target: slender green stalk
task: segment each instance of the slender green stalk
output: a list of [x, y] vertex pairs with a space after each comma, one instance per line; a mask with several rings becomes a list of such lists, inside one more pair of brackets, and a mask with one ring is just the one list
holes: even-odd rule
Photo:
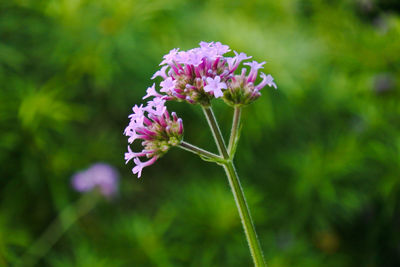
[[97, 202], [98, 198], [97, 192], [91, 193], [93, 194], [88, 193], [83, 195], [77, 202], [66, 207], [59, 215], [50, 225], [45, 231], [31, 246], [21, 258], [20, 262], [16, 266], [25, 266], [23, 267], [35, 266], [40, 259], [45, 256], [68, 229], [80, 218], [89, 212], [94, 207]]
[[240, 133], [240, 126], [241, 112], [241, 108], [239, 107], [235, 107], [234, 110], [233, 120], [232, 125], [230, 138], [228, 148], [228, 152], [231, 159], [233, 159], [234, 154], [235, 156], [236, 148], [237, 146]]
[[184, 141], [182, 141], [179, 146], [181, 148], [185, 150], [196, 154], [200, 156], [208, 159], [212, 161], [220, 162], [225, 160], [220, 156], [193, 145]]
[[[227, 175], [228, 179], [235, 201], [248, 243], [255, 267], [265, 267], [266, 265], [263, 254], [250, 213], [240, 181], [232, 161], [234, 155], [230, 156], [224, 143], [222, 135], [215, 117], [210, 107], [203, 107], [203, 109], [217, 145], [220, 153], [226, 161], [222, 164]], [[232, 130], [231, 139], [233, 135], [232, 148], [235, 147], [238, 140], [237, 136], [240, 123], [240, 110], [235, 111], [235, 117]]]
[[207, 120], [212, 132], [213, 136], [215, 140], [220, 154], [224, 159], [228, 159], [229, 157], [222, 134], [211, 107], [202, 107]]
[[256, 231], [251, 216], [249, 208], [247, 204], [243, 190], [241, 186], [239, 178], [232, 161], [228, 161], [224, 166], [224, 169], [228, 178], [229, 183], [233, 193], [235, 201], [242, 223], [243, 227], [248, 243], [253, 260], [255, 266], [260, 267], [265, 267], [266, 265], [260, 243], [257, 237]]

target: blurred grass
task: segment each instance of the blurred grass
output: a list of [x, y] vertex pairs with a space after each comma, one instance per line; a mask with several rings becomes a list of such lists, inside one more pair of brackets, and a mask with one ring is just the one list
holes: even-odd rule
[[[236, 160], [269, 266], [400, 266], [399, 204], [400, 200], [399, 78], [400, 74], [400, 8], [396, 1], [320, 1], [256, 1], [182, 1], [32, 0], [9, 0], [0, 3], [0, 266], [11, 266], [46, 228], [60, 211], [79, 197], [70, 187], [69, 179], [74, 172], [98, 161], [108, 162], [120, 170], [122, 179], [120, 196], [112, 202], [105, 201], [71, 228], [41, 262], [39, 266], [250, 266], [251, 262], [232, 197], [221, 169], [175, 148], [145, 172], [139, 181], [122, 161], [127, 142], [122, 133], [132, 106], [139, 103], [163, 54], [175, 47], [186, 49], [196, 46], [199, 41], [220, 41], [261, 61], [267, 60], [266, 70], [275, 77], [279, 90], [264, 89], [263, 96], [243, 112], [244, 126]], [[185, 121], [185, 140], [215, 151], [199, 107], [172, 103], [169, 108], [176, 110]], [[215, 102], [217, 115], [227, 135], [232, 111]]]

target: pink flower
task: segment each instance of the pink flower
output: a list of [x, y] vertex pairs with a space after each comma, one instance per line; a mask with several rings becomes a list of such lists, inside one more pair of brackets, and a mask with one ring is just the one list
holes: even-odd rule
[[215, 49], [217, 55], [222, 55], [230, 51], [229, 46], [221, 44], [220, 42], [217, 42], [211, 46]]
[[134, 162], [136, 165], [132, 170], [134, 174], [138, 174], [138, 179], [139, 177], [140, 179], [143, 168], [151, 165], [158, 159], [156, 155], [149, 160], [145, 162], [141, 162], [139, 158], [134, 158]]
[[158, 97], [157, 97], [150, 101], [148, 101], [147, 105], [143, 110], [147, 111], [148, 113], [153, 114], [158, 116], [162, 116], [165, 113], [166, 109], [165, 103], [166, 101]]
[[151, 79], [155, 79], [157, 77], [161, 77], [165, 79], [167, 78], [166, 71], [168, 67], [169, 66], [164, 66], [152, 76]]
[[[163, 78], [159, 85], [161, 86], [160, 95], [156, 92], [152, 91], [147, 93], [146, 97], [153, 96], [168, 100], [184, 101], [193, 104], [199, 104], [205, 106], [210, 105], [213, 98], [223, 98], [227, 104], [238, 103], [249, 103], [250, 98], [246, 99], [236, 99], [240, 96], [250, 97], [254, 100], [260, 95], [259, 90], [267, 84], [274, 87], [276, 86], [274, 82], [261, 83], [255, 89], [254, 84], [258, 76], [259, 69], [263, 68], [264, 62], [259, 63], [255, 61], [243, 63], [250, 67], [250, 71], [246, 78], [245, 82], [241, 77], [246, 74], [238, 75], [234, 73], [242, 62], [252, 58], [244, 53], [239, 53], [234, 51], [235, 57], [227, 57], [223, 55], [230, 51], [230, 47], [219, 42], [200, 42], [199, 47], [194, 48], [186, 51], [179, 51], [179, 49], [174, 49], [164, 56], [160, 65], [164, 66], [152, 76]], [[226, 98], [224, 91], [237, 92], [232, 96], [235, 100]], [[246, 93], [238, 91], [241, 86]], [[235, 85], [235, 89], [231, 90], [230, 85]]]
[[137, 106], [136, 104], [132, 109], [133, 110], [133, 114], [129, 115], [129, 118], [135, 118], [142, 117], [143, 115], [143, 110], [142, 106], [144, 105]]
[[212, 92], [216, 98], [224, 96], [223, 95], [222, 89], [227, 89], [227, 87], [226, 83], [222, 82], [221, 83], [221, 78], [218, 76], [217, 76], [213, 79], [207, 76], [206, 82], [207, 80], [207, 84], [204, 88], [205, 91], [208, 92]]
[[79, 192], [87, 192], [92, 190], [97, 187], [100, 189], [101, 194], [107, 197], [112, 197], [117, 193], [118, 189], [118, 182], [119, 176], [117, 171], [111, 166], [107, 164], [103, 163], [96, 163], [91, 166], [87, 169], [79, 172], [74, 175], [71, 182], [74, 189]]
[[235, 51], [234, 50], [235, 57], [231, 58], [227, 58], [228, 67], [230, 72], [232, 72], [236, 70], [240, 63], [244, 60], [246, 60], [252, 58], [251, 56], [248, 56], [244, 53], [239, 53], [239, 54]]
[[172, 62], [175, 61], [177, 55], [179, 50], [179, 48], [174, 49], [170, 50], [169, 54], [168, 54], [163, 57], [165, 59], [159, 64], [161, 65], [174, 63]]
[[194, 52], [194, 51], [191, 53], [189, 53], [187, 63], [190, 65], [194, 65], [192, 66], [197, 67], [203, 62], [204, 54], [201, 52], [203, 51], [198, 51]]
[[[132, 171], [140, 177], [142, 172], [143, 168], [152, 164], [160, 157], [164, 154], [173, 146], [179, 145], [183, 138], [183, 124], [182, 119], [178, 118], [174, 112], [170, 115], [165, 106], [165, 100], [156, 97], [149, 101], [145, 107], [135, 105], [133, 109], [135, 113], [129, 116], [131, 120], [128, 126], [125, 130], [125, 135], [129, 137], [127, 142], [131, 143], [138, 139], [144, 140], [142, 142], [143, 150], [139, 152], [134, 152], [128, 145], [128, 152], [125, 153], [125, 160], [128, 164], [132, 159], [135, 165]], [[142, 162], [139, 158], [149, 158], [149, 160]]]
[[245, 65], [251, 66], [250, 73], [246, 76], [247, 69], [243, 67], [241, 74], [233, 76], [231, 80], [227, 83], [228, 87], [227, 91], [224, 95], [224, 101], [228, 104], [232, 106], [240, 106], [247, 105], [251, 103], [261, 96], [260, 90], [267, 85], [271, 87], [277, 88], [276, 84], [273, 82], [273, 78], [270, 74], [266, 75], [262, 72], [260, 76], [263, 80], [257, 85], [254, 84], [255, 80], [257, 76], [258, 69], [262, 68], [262, 66], [266, 62], [258, 63], [254, 61]]
[[172, 92], [174, 89], [176, 85], [176, 81], [174, 80], [170, 77], [168, 77], [168, 78], [161, 82], [160, 84], [162, 88], [160, 91], [166, 93]]
[[247, 65], [251, 67], [250, 74], [249, 72], [248, 78], [248, 82], [253, 82], [256, 80], [258, 72], [258, 70], [263, 68], [263, 65], [267, 62], [263, 62], [259, 63], [255, 61], [250, 62], [244, 63], [244, 65]]
[[[135, 165], [132, 171], [140, 177], [143, 169], [152, 164], [172, 147], [181, 144], [183, 137], [183, 122], [173, 111], [170, 115], [164, 103], [171, 100], [182, 101], [192, 104], [198, 104], [208, 107], [214, 98], [222, 98], [226, 104], [236, 107], [246, 105], [253, 102], [261, 95], [260, 90], [267, 85], [271, 87], [277, 88], [271, 75], [260, 74], [262, 81], [255, 85], [259, 70], [263, 68], [264, 62], [259, 63], [255, 61], [243, 63], [251, 69], [243, 68], [240, 74], [234, 74], [241, 62], [252, 58], [244, 53], [234, 51], [235, 57], [227, 57], [223, 55], [230, 51], [230, 47], [219, 42], [200, 42], [199, 47], [180, 52], [178, 48], [172, 50], [165, 56], [160, 64], [162, 67], [151, 78], [161, 77], [160, 90], [156, 91], [156, 83], [146, 89], [146, 94], [143, 99], [152, 98], [147, 104], [133, 107], [133, 114], [129, 115], [130, 120], [129, 125], [125, 128], [124, 133], [128, 138], [128, 143], [132, 144], [138, 139], [142, 140], [143, 151], [135, 152], [128, 145], [128, 150], [125, 154], [126, 164], [132, 161]], [[147, 158], [147, 161], [142, 161], [141, 158]]]
[[161, 94], [158, 93], [155, 88], [155, 83], [153, 83], [153, 85], [146, 90], [146, 94], [147, 93], [142, 99], [145, 99], [149, 97], [161, 97]]
[[267, 85], [270, 87], [274, 87], [276, 90], [277, 88], [276, 84], [273, 81], [274, 79], [270, 74], [266, 75], [264, 73], [260, 73], [262, 74], [260, 75], [263, 79], [261, 83], [258, 85], [257, 85], [255, 89], [259, 91], [260, 90]]

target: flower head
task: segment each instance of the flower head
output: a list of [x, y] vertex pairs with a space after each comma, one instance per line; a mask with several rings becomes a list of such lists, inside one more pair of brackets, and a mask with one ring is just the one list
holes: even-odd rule
[[[187, 51], [179, 51], [179, 49], [174, 49], [164, 56], [164, 60], [161, 62], [162, 68], [154, 74], [153, 78], [160, 77], [163, 79], [160, 83], [161, 88], [160, 92], [163, 93], [162, 99], [171, 100], [185, 101], [193, 104], [198, 103], [206, 106], [210, 104], [211, 99], [221, 97], [222, 95], [222, 89], [226, 89], [226, 83], [230, 75], [227, 60], [223, 55], [230, 51], [229, 47], [218, 42], [201, 42], [199, 47], [191, 49]], [[218, 80], [219, 85], [215, 88], [207, 82], [212, 80]]]
[[79, 192], [87, 192], [92, 190], [97, 187], [100, 189], [101, 194], [107, 197], [112, 197], [117, 193], [118, 189], [118, 183], [119, 177], [118, 173], [114, 168], [107, 164], [103, 163], [96, 163], [91, 166], [87, 169], [79, 172], [75, 174], [72, 178], [71, 182], [74, 189]]
[[[131, 120], [124, 133], [128, 137], [128, 142], [132, 143], [137, 139], [143, 140], [142, 142], [143, 150], [139, 152], [133, 152], [128, 144], [128, 152], [125, 153], [125, 159], [127, 164], [132, 159], [135, 165], [132, 171], [140, 177], [142, 172], [142, 169], [152, 164], [169, 150], [173, 146], [179, 145], [183, 138], [183, 126], [182, 119], [178, 118], [173, 111], [170, 115], [165, 106], [165, 100], [164, 100], [156, 96], [153, 100], [149, 101], [145, 107], [135, 105], [133, 109], [134, 113], [129, 116]], [[148, 160], [142, 162], [139, 158], [148, 158]]]
[[255, 61], [243, 63], [251, 68], [248, 75], [246, 75], [247, 69], [243, 68], [240, 75], [235, 75], [229, 80], [227, 84], [228, 88], [224, 93], [223, 99], [228, 105], [235, 106], [242, 106], [247, 105], [251, 103], [261, 96], [260, 90], [267, 85], [271, 87], [277, 88], [276, 84], [273, 82], [273, 78], [270, 74], [266, 75], [263, 73], [259, 74], [262, 80], [259, 84], [255, 85], [256, 78], [257, 78], [259, 69], [262, 69], [265, 62], [259, 63]]
[[152, 164], [172, 147], [181, 144], [183, 137], [183, 126], [182, 121], [174, 112], [170, 114], [165, 105], [165, 101], [174, 100], [197, 104], [207, 107], [211, 105], [211, 100], [215, 98], [221, 98], [230, 106], [241, 106], [251, 103], [261, 95], [260, 90], [267, 85], [277, 88], [271, 75], [259, 74], [263, 81], [255, 85], [259, 70], [263, 68], [264, 62], [259, 63], [255, 61], [242, 63], [245, 66], [249, 66], [250, 70], [243, 68], [240, 75], [235, 73], [241, 63], [251, 58], [244, 53], [233, 52], [235, 57], [228, 57], [224, 55], [231, 51], [229, 47], [218, 42], [200, 42], [199, 47], [181, 52], [179, 48], [173, 49], [165, 56], [160, 64], [161, 68], [150, 79], [161, 77], [160, 88], [156, 90], [156, 83], [146, 90], [146, 94], [143, 99], [151, 98], [146, 105], [133, 106], [133, 113], [129, 115], [130, 121], [124, 132], [130, 144], [138, 140], [142, 140], [143, 151], [137, 152], [132, 151], [129, 145], [125, 157], [126, 163], [132, 160], [135, 165], [132, 171], [140, 177], [144, 168]]
[[[275, 86], [268, 82], [254, 89], [254, 83], [257, 78], [259, 69], [263, 68], [265, 62], [259, 63], [255, 61], [242, 63], [250, 67], [250, 73], [245, 76], [246, 80], [240, 81], [241, 76], [234, 73], [242, 62], [251, 58], [244, 53], [239, 53], [233, 50], [235, 57], [228, 57], [224, 56], [227, 52], [231, 51], [229, 47], [218, 42], [200, 42], [199, 47], [194, 48], [187, 51], [181, 51], [178, 49], [174, 49], [164, 56], [161, 64], [162, 68], [153, 75], [152, 79], [159, 77], [163, 79], [160, 83], [160, 94], [152, 89], [145, 97], [153, 96], [162, 98], [164, 100], [171, 100], [184, 101], [193, 104], [200, 104], [204, 106], [209, 106], [212, 99], [223, 97], [226, 103], [233, 105], [243, 105], [253, 101], [243, 98], [244, 95], [252, 95], [250, 98], [254, 100], [256, 96], [260, 95], [259, 90], [266, 85]], [[239, 94], [243, 96], [238, 99]], [[233, 102], [231, 98], [236, 98]], [[239, 89], [238, 85], [243, 86]]]

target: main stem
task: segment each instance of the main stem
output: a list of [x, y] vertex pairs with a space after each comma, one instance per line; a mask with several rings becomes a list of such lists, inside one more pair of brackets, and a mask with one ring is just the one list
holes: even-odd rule
[[232, 161], [228, 161], [227, 163], [223, 165], [225, 171], [228, 178], [229, 183], [233, 193], [235, 201], [242, 223], [243, 228], [249, 245], [250, 250], [255, 266], [260, 267], [265, 267], [266, 265], [260, 243], [257, 237], [256, 231], [251, 216], [249, 208], [247, 204], [243, 190], [241, 186], [239, 178]]
[[[215, 117], [210, 107], [203, 107], [203, 109], [217, 145], [218, 149], [225, 160], [225, 162], [221, 164], [224, 167], [235, 201], [248, 243], [255, 267], [265, 267], [266, 265], [261, 248], [250, 213], [240, 181], [232, 160], [234, 155], [229, 156], [228, 152], [224, 143], [222, 135]], [[240, 109], [237, 115], [238, 118], [237, 125], [239, 125], [240, 113]], [[233, 127], [232, 131], [237, 131], [238, 127]], [[236, 133], [232, 132], [231, 137], [232, 139], [232, 134], [236, 136]], [[237, 124], [234, 121], [234, 126]]]

